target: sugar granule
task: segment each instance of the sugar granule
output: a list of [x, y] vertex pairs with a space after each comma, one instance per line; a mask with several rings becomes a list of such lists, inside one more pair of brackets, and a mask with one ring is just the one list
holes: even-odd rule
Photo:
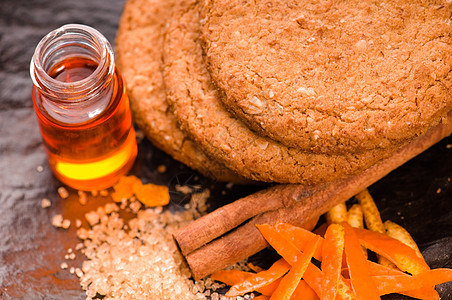
[[132, 212], [137, 213], [141, 207], [142, 206], [140, 202], [138, 201], [133, 201], [133, 202], [129, 204], [129, 206], [132, 211]]
[[67, 199], [69, 197], [69, 193], [65, 187], [59, 187], [57, 190], [57, 191], [59, 195], [62, 199]]
[[[173, 239], [172, 234], [181, 227], [187, 224], [195, 218], [206, 213], [206, 201], [211, 193], [207, 190], [201, 193], [194, 194], [187, 210], [173, 213], [161, 207], [147, 208], [143, 206], [132, 209], [137, 212], [136, 216], [126, 223], [119, 214], [120, 210], [115, 203], [109, 203], [84, 215], [91, 227], [87, 229], [82, 227], [77, 230], [77, 235], [83, 242], [76, 245], [75, 249], [82, 252], [86, 257], [81, 268], [70, 267], [69, 272], [79, 277], [81, 287], [86, 291], [87, 299], [92, 299], [99, 295], [105, 296], [104, 299], [204, 299], [239, 299], [222, 297], [216, 290], [226, 286], [207, 278], [193, 282], [190, 278], [191, 274]], [[136, 199], [129, 199], [120, 204], [126, 205], [129, 201], [128, 209], [133, 205]], [[75, 258], [75, 253], [68, 251], [68, 259]], [[246, 263], [236, 265], [238, 269], [246, 268]]]
[[55, 215], [52, 219], [52, 225], [57, 228], [62, 227], [63, 220], [63, 216], [60, 214]]
[[85, 214], [85, 218], [91, 226], [92, 226], [98, 223], [100, 219], [99, 215], [96, 211], [92, 211]]
[[41, 207], [43, 208], [47, 208], [51, 206], [51, 201], [49, 199], [45, 198], [44, 197], [41, 201]]
[[183, 265], [183, 259], [180, 255], [174, 242], [171, 233], [183, 223], [169, 220], [165, 225], [161, 220], [161, 214], [150, 208], [138, 212], [137, 217], [129, 221], [128, 225], [129, 231], [124, 231], [124, 223], [117, 213], [107, 215], [108, 220], [106, 224], [99, 224], [91, 228], [85, 236], [90, 238], [84, 239], [85, 253], [87, 260], [83, 263], [80, 281], [82, 288], [87, 291], [87, 295], [98, 293], [108, 298], [131, 299], [196, 299], [191, 292], [193, 284], [189, 279], [189, 269]]
[[79, 199], [78, 199], [80, 204], [82, 205], [86, 205], [88, 201], [87, 195], [86, 192], [79, 190], [78, 193]]
[[83, 276], [83, 273], [81, 269], [80, 268], [76, 268], [75, 271], [75, 273], [79, 278]]
[[65, 229], [68, 229], [70, 227], [71, 223], [71, 221], [67, 219], [64, 219], [61, 224], [61, 227]]
[[115, 203], [107, 203], [104, 208], [106, 214], [109, 214], [113, 212], [118, 212], [119, 210], [119, 208], [117, 204]]

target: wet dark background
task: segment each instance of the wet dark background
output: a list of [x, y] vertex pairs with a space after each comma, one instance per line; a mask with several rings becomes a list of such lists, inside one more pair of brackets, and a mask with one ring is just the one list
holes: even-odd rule
[[[61, 270], [60, 265], [64, 260], [70, 266], [80, 267], [84, 257], [78, 252], [75, 261], [66, 261], [64, 255], [79, 242], [75, 234], [75, 225], [68, 230], [56, 229], [49, 224], [56, 213], [60, 213], [73, 222], [77, 218], [82, 219], [83, 214], [109, 200], [101, 197], [91, 198], [86, 206], [79, 205], [75, 191], [71, 191], [70, 199], [60, 200], [56, 191], [61, 184], [53, 177], [47, 165], [46, 158], [32, 107], [29, 63], [36, 45], [46, 33], [64, 24], [71, 23], [80, 23], [92, 26], [104, 34], [113, 45], [124, 0], [101, 1], [97, 0], [32, 0], [28, 1], [0, 0], [0, 299], [86, 299], [78, 283], [78, 278], [67, 270]], [[385, 220], [389, 219], [407, 228], [419, 245], [431, 268], [452, 267], [452, 138], [449, 137], [369, 188]], [[189, 169], [177, 163], [144, 140], [140, 145], [138, 158], [132, 172], [146, 182], [169, 185], [171, 193], [171, 208], [179, 208], [189, 197], [175, 191], [174, 184], [200, 185], [212, 189], [211, 209], [252, 192], [256, 187], [235, 187], [229, 188], [198, 175]], [[437, 287], [443, 299], [452, 299], [452, 283]], [[254, 258], [264, 264], [271, 260], [264, 251]], [[52, 207], [45, 209], [41, 208], [41, 198], [51, 199]], [[163, 163], [169, 168], [165, 174], [159, 174], [155, 168]], [[401, 296], [390, 296], [385, 299], [401, 299]], [[40, 173], [38, 166], [44, 167]]]

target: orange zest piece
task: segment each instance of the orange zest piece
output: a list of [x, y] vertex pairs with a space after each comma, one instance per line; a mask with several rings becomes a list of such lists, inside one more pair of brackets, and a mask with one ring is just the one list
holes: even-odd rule
[[255, 274], [236, 284], [231, 287], [226, 294], [227, 297], [232, 297], [247, 293], [248, 292], [254, 291], [275, 281], [279, 278], [283, 276], [290, 269], [290, 265], [283, 259], [280, 259], [273, 264], [269, 269]]
[[370, 275], [367, 260], [364, 255], [358, 239], [352, 227], [347, 223], [343, 221], [342, 225], [344, 228], [344, 246], [352, 287], [356, 295], [357, 299], [362, 300], [380, 299], [378, 291], [376, 286]]
[[325, 240], [323, 244], [322, 254], [323, 258], [321, 265], [321, 268], [324, 275], [322, 281], [321, 299], [335, 299], [337, 292], [338, 284], [341, 273], [342, 260], [344, 245], [344, 230], [341, 225], [331, 224], [328, 228], [325, 234]]
[[124, 199], [128, 199], [132, 197], [134, 193], [133, 188], [134, 184], [141, 184], [141, 180], [137, 177], [133, 175], [129, 176], [124, 176], [120, 177], [119, 181], [113, 186], [114, 191], [111, 195], [112, 199], [116, 202], [120, 202]]
[[284, 276], [279, 285], [272, 295], [270, 299], [275, 300], [285, 300], [289, 299], [294, 292], [298, 285], [310, 262], [314, 252], [319, 245], [320, 237], [316, 236], [310, 241], [306, 247], [306, 250], [302, 254], [299, 259], [292, 267], [288, 273]]
[[145, 205], [149, 207], [163, 206], [168, 204], [170, 199], [168, 187], [166, 186], [152, 184], [150, 183], [143, 185], [141, 183], [133, 185], [133, 191], [139, 201]]
[[401, 242], [384, 234], [363, 229], [355, 229], [355, 232], [361, 244], [367, 248], [385, 257], [394, 264], [401, 270], [409, 273], [415, 275], [430, 269], [422, 257], [418, 257], [416, 253], [413, 249]]

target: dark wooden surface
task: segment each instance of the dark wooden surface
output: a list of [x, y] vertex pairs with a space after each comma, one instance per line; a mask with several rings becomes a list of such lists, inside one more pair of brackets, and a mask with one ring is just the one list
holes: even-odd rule
[[[82, 217], [84, 213], [107, 200], [102, 198], [91, 199], [87, 206], [81, 207], [73, 190], [69, 199], [61, 201], [55, 190], [61, 185], [52, 175], [47, 165], [46, 158], [32, 107], [29, 63], [36, 44], [48, 32], [66, 23], [80, 23], [92, 26], [102, 32], [113, 44], [124, 0], [99, 1], [95, 0], [68, 1], [34, 0], [27, 1], [1, 0], [0, 5], [0, 299], [86, 299], [76, 276], [60, 268], [67, 250], [78, 243], [73, 225], [69, 230], [59, 230], [50, 225], [52, 216], [59, 213], [72, 220]], [[452, 138], [449, 137], [369, 188], [381, 210], [383, 219], [389, 219], [406, 227], [416, 239], [431, 268], [452, 267], [452, 151]], [[171, 208], [178, 209], [188, 197], [173, 190], [176, 183], [193, 185], [198, 184], [212, 189], [211, 209], [254, 191], [257, 187], [235, 187], [228, 189], [222, 184], [203, 178], [156, 149], [146, 139], [140, 146], [138, 159], [132, 171], [144, 181], [169, 185], [171, 193]], [[443, 299], [452, 299], [452, 283], [437, 287]], [[52, 206], [46, 210], [40, 207], [41, 200], [44, 196], [52, 201]], [[272, 258], [265, 251], [256, 256], [257, 260], [269, 262]], [[76, 260], [68, 262], [70, 266], [80, 266], [84, 258], [79, 252]], [[169, 167], [165, 174], [158, 174], [155, 167], [163, 163]], [[401, 296], [390, 296], [385, 299], [401, 299]], [[38, 173], [37, 166], [43, 166], [43, 171]]]

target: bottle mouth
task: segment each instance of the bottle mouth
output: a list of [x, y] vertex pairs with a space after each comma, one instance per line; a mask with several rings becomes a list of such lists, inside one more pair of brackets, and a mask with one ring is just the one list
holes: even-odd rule
[[[112, 77], [115, 68], [113, 51], [111, 46], [107, 39], [98, 31], [86, 25], [74, 24], [67, 24], [49, 33], [38, 43], [31, 61], [30, 68], [30, 74], [33, 82], [36, 87], [56, 101], [66, 102], [67, 100], [76, 101], [81, 101], [88, 95], [96, 94], [103, 85], [98, 83]], [[79, 80], [70, 82], [61, 81], [54, 78], [49, 75], [51, 68], [69, 58], [84, 58], [95, 62], [98, 64], [95, 70], [88, 76]]]

